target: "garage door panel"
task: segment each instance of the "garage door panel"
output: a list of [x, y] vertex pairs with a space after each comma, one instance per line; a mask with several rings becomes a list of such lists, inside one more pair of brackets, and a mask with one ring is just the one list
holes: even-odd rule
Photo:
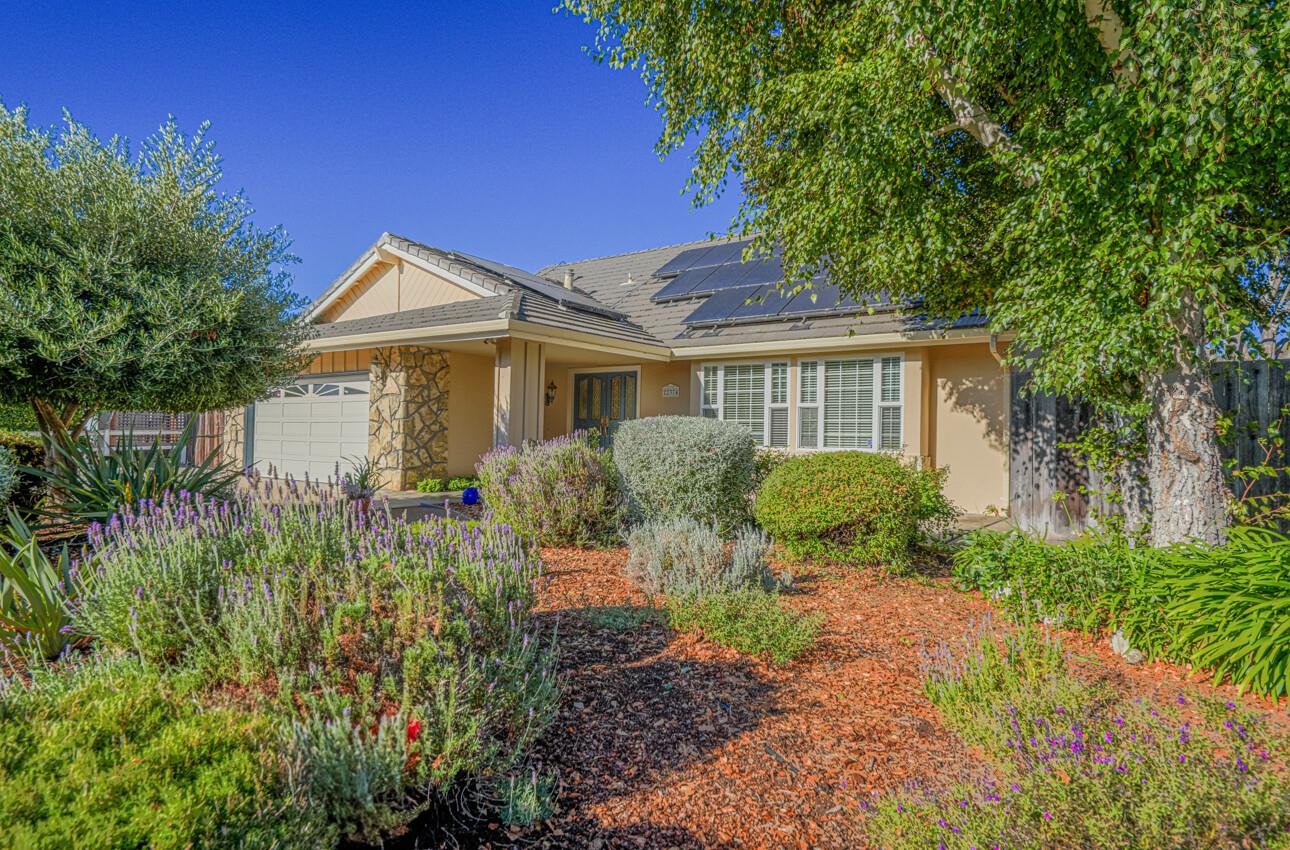
[[302, 381], [287, 389], [284, 395], [256, 403], [253, 446], [255, 467], [266, 474], [271, 464], [277, 475], [324, 480], [335, 476], [338, 461], [343, 473], [350, 468], [349, 459], [366, 457], [368, 428], [368, 380], [362, 379], [346, 381]]

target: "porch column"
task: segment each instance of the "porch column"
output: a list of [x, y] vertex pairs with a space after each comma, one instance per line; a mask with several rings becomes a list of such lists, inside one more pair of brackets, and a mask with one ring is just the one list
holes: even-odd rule
[[494, 412], [493, 443], [495, 447], [506, 445], [519, 446], [526, 440], [540, 440], [543, 434], [544, 418], [543, 390], [545, 377], [545, 353], [543, 343], [508, 338], [497, 341], [494, 375]]
[[922, 349], [913, 349], [906, 352], [903, 369], [903, 419], [902, 450], [905, 457], [922, 465], [931, 465], [927, 425], [930, 418], [928, 414], [929, 394], [925, 392], [926, 374], [926, 351]]
[[413, 489], [421, 478], [444, 476], [446, 471], [448, 436], [449, 361], [445, 352], [421, 346], [401, 346], [374, 349], [370, 370], [369, 459], [378, 469], [383, 487], [399, 490]]

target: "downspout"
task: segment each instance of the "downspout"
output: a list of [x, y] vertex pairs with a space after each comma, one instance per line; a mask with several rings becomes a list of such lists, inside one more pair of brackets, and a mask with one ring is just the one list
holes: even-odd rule
[[990, 334], [988, 343], [990, 352], [999, 365], [1007, 371], [1008, 368], [1004, 361], [1002, 356], [999, 351], [998, 346], [998, 335], [994, 333]]

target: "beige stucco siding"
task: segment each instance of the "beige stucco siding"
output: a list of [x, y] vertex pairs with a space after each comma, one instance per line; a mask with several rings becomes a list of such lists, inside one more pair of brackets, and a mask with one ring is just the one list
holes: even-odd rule
[[447, 471], [448, 476], [472, 475], [477, 459], [491, 448], [493, 420], [493, 381], [494, 363], [492, 358], [449, 352], [450, 371], [449, 412]]
[[1008, 376], [991, 354], [986, 343], [927, 348], [934, 391], [927, 412], [930, 418], [928, 431], [934, 464], [949, 469], [945, 494], [962, 509], [971, 513], [982, 513], [991, 508], [1005, 508], [1008, 500]]
[[425, 270], [404, 262], [391, 263], [379, 263], [361, 277], [333, 304], [323, 313], [322, 320], [327, 322], [355, 319], [456, 302], [479, 297], [474, 294]]

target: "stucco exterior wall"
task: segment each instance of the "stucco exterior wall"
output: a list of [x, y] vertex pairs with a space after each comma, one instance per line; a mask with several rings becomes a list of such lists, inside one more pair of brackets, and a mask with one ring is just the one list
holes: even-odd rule
[[322, 320], [328, 322], [361, 318], [450, 303], [474, 298], [478, 296], [425, 270], [401, 262], [392, 264], [382, 263], [369, 270], [339, 299], [324, 312]]
[[475, 464], [479, 457], [491, 448], [493, 419], [493, 381], [494, 363], [492, 358], [449, 352], [448, 357], [452, 379], [453, 390], [448, 396], [448, 442], [446, 475], [451, 476], [473, 475]]
[[970, 513], [983, 513], [993, 508], [1004, 509], [1008, 501], [1008, 396], [1008, 376], [984, 343], [934, 347], [927, 349], [934, 393], [927, 408], [932, 461], [938, 466], [949, 468], [945, 494], [962, 509]]
[[[614, 371], [638, 371], [639, 376], [637, 392], [639, 417], [646, 417], [664, 415], [690, 415], [690, 365], [688, 361], [664, 363], [646, 361], [639, 364], [599, 367], [594, 368], [553, 366], [547, 363], [546, 377], [548, 382], [556, 385], [554, 400], [544, 410], [543, 439], [549, 439], [568, 433], [571, 421], [573, 376], [581, 372]], [[674, 397], [664, 397], [664, 387], [675, 384], [678, 394]]]

